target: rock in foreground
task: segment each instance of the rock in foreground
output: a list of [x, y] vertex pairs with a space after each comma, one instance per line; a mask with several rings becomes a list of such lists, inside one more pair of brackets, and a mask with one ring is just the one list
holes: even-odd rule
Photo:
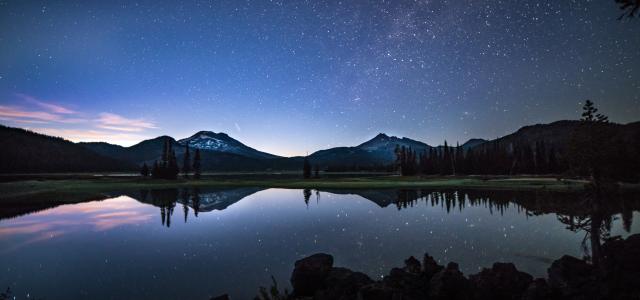
[[611, 240], [602, 245], [603, 257], [597, 267], [575, 257], [565, 256], [553, 262], [548, 271], [548, 280], [540, 278], [535, 279], [529, 274], [519, 271], [510, 263], [497, 263], [467, 278], [460, 271], [457, 264], [452, 262], [445, 267], [437, 264], [434, 258], [425, 253], [422, 263], [413, 256], [406, 260], [404, 268], [394, 268], [381, 281], [373, 281], [365, 274], [338, 267], [333, 267], [333, 256], [326, 254], [315, 254], [297, 261], [291, 277], [293, 289], [292, 294], [273, 299], [354, 300], [470, 299], [514, 300], [571, 299], [640, 299], [640, 234], [629, 236], [625, 241], [619, 238]]

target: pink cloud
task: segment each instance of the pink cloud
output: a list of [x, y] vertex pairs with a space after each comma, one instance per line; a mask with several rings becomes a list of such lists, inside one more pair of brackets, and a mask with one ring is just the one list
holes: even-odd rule
[[24, 94], [17, 93], [16, 96], [17, 96], [28, 102], [34, 103], [35, 104], [49, 111], [50, 112], [58, 114], [74, 114], [77, 112], [62, 106], [42, 101], [32, 96], [31, 96]]
[[96, 116], [72, 110], [62, 106], [39, 100], [34, 97], [24, 94], [14, 94], [23, 100], [23, 105], [0, 105], [0, 121], [6, 121], [31, 130], [45, 134], [57, 136], [76, 142], [106, 141], [122, 145], [131, 145], [149, 137], [140, 135], [144, 131], [157, 128], [153, 122], [140, 118], [128, 118], [117, 114], [104, 112]]
[[18, 107], [12, 106], [6, 106], [0, 105], [0, 117], [8, 119], [30, 119], [42, 121], [53, 122], [61, 120], [62, 118], [61, 116], [41, 111], [28, 111]]
[[132, 132], [137, 132], [142, 131], [146, 129], [153, 129], [158, 128], [151, 122], [147, 121], [143, 119], [129, 119], [116, 114], [110, 113], [101, 113], [98, 122], [98, 127], [104, 129], [119, 131]]
[[28, 128], [28, 129], [39, 133], [61, 137], [74, 142], [85, 142], [106, 141], [121, 145], [131, 145], [150, 137], [127, 132], [112, 132], [103, 130], [85, 129], [71, 129], [49, 128]]
[[55, 122], [73, 124], [87, 122], [87, 120], [82, 118], [69, 118], [56, 114], [44, 111], [36, 111], [26, 110], [20, 107], [12, 106], [8, 106], [0, 105], [0, 120], [13, 121], [20, 123], [33, 123], [38, 124]]

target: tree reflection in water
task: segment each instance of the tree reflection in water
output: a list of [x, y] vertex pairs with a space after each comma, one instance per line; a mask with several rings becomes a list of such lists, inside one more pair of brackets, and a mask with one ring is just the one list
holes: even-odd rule
[[587, 259], [599, 270], [600, 263], [603, 258], [602, 245], [605, 241], [616, 237], [611, 237], [611, 231], [613, 222], [617, 219], [616, 214], [620, 214], [622, 221], [623, 228], [626, 232], [630, 232], [633, 219], [633, 210], [638, 208], [635, 199], [626, 197], [630, 195], [622, 195], [614, 191], [605, 192], [592, 189], [588, 189], [583, 195], [581, 200], [577, 205], [583, 208], [583, 212], [578, 215], [564, 214], [558, 214], [558, 219], [561, 223], [565, 224], [567, 229], [574, 232], [584, 232], [585, 235], [581, 243], [586, 261]]
[[[518, 213], [523, 213], [527, 216], [546, 214], [556, 214], [559, 221], [566, 225], [566, 229], [575, 232], [586, 232], [582, 245], [586, 258], [597, 264], [602, 242], [610, 238], [611, 227], [616, 215], [620, 214], [624, 230], [630, 232], [634, 210], [639, 210], [640, 204], [632, 195], [616, 193], [611, 193], [604, 196], [589, 191], [581, 193], [571, 193], [540, 191], [502, 191], [480, 190], [437, 190], [415, 189], [388, 189], [386, 190], [331, 190], [321, 191], [337, 194], [356, 194], [382, 207], [393, 205], [399, 210], [422, 205], [433, 207], [440, 207], [448, 213], [455, 210], [462, 211], [467, 207], [485, 207], [491, 214], [498, 213], [502, 216], [507, 209], [515, 208]], [[151, 204], [160, 208], [161, 224], [169, 228], [176, 203], [182, 204], [184, 221], [188, 221], [189, 208], [193, 209], [193, 216], [197, 218], [200, 213], [215, 210], [223, 210], [247, 196], [261, 190], [260, 188], [247, 188], [202, 190], [198, 188], [142, 190], [135, 196], [139, 201]], [[311, 196], [315, 193], [316, 204], [319, 205], [321, 190], [302, 189], [304, 205], [309, 206]]]
[[[611, 238], [611, 228], [616, 215], [620, 215], [624, 230], [630, 233], [634, 210], [639, 210], [640, 204], [633, 195], [617, 193], [603, 193], [590, 190], [580, 193], [567, 193], [544, 191], [502, 191], [480, 190], [437, 190], [415, 189], [388, 189], [386, 190], [332, 190], [322, 191], [337, 194], [356, 194], [382, 207], [393, 205], [399, 210], [414, 207], [422, 204], [433, 207], [440, 207], [448, 213], [456, 210], [461, 211], [468, 207], [485, 207], [491, 214], [498, 213], [502, 216], [507, 209], [514, 207], [518, 213], [523, 213], [527, 216], [546, 214], [556, 214], [558, 220], [566, 225], [566, 229], [575, 232], [584, 232], [585, 236], [581, 244], [586, 260], [597, 266], [602, 256], [601, 249], [602, 243]], [[251, 194], [261, 190], [260, 188], [219, 189], [202, 191], [198, 188], [142, 190], [136, 198], [142, 202], [148, 203], [160, 208], [161, 224], [167, 227], [171, 227], [171, 219], [177, 202], [182, 204], [185, 224], [188, 220], [189, 206], [193, 211], [194, 218], [203, 211], [221, 210]], [[311, 196], [315, 193], [316, 202], [319, 206], [320, 190], [302, 189], [303, 200], [308, 209]]]
[[575, 232], [584, 232], [585, 235], [581, 244], [586, 260], [597, 266], [602, 258], [602, 243], [611, 238], [611, 231], [612, 225], [618, 214], [622, 217], [623, 230], [630, 233], [633, 220], [633, 211], [640, 208], [640, 202], [632, 195], [615, 192], [605, 193], [591, 190], [581, 193], [525, 192], [505, 191], [451, 190], [438, 191], [421, 190], [411, 189], [413, 190], [396, 190], [392, 200], [384, 201], [377, 199], [372, 201], [379, 203], [394, 203], [398, 210], [416, 206], [421, 202], [433, 207], [440, 206], [449, 213], [457, 207], [460, 212], [467, 206], [481, 206], [487, 208], [492, 215], [496, 211], [503, 215], [505, 210], [514, 205], [518, 212], [524, 212], [527, 216], [554, 213], [559, 221], [566, 225], [566, 229]]
[[175, 207], [178, 203], [182, 204], [183, 217], [185, 223], [189, 220], [189, 208], [193, 209], [193, 216], [197, 218], [200, 212], [204, 211], [206, 212], [216, 210], [224, 210], [230, 205], [239, 201], [249, 195], [261, 190], [261, 188], [214, 189], [209, 189], [203, 192], [200, 188], [184, 188], [180, 189], [141, 190], [138, 194], [130, 194], [129, 196], [136, 199], [141, 202], [150, 204], [160, 208], [161, 225], [171, 227], [171, 220]]

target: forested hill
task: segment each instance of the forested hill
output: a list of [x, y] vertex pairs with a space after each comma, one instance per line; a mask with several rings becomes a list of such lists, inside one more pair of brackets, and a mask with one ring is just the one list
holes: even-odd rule
[[[318, 151], [308, 156], [310, 163], [321, 170], [334, 171], [395, 171], [397, 147], [407, 149], [408, 158], [416, 164], [413, 168], [417, 174], [540, 174], [561, 173], [567, 170], [569, 161], [568, 148], [571, 139], [580, 121], [558, 121], [548, 124], [539, 124], [523, 127], [511, 134], [493, 140], [471, 139], [457, 149], [451, 146], [459, 143], [449, 141], [449, 155], [445, 155], [446, 147], [440, 146], [433, 147], [419, 141], [380, 134], [357, 146], [332, 148]], [[150, 166], [160, 158], [165, 141], [170, 143], [181, 168], [186, 145], [169, 136], [163, 136], [143, 141], [129, 148], [105, 143], [75, 143], [59, 138], [39, 134], [22, 129], [0, 126], [0, 173], [54, 172], [129, 171], [138, 171], [143, 162]], [[195, 135], [200, 138], [197, 143], [189, 143], [192, 153], [197, 147], [202, 155], [202, 171], [232, 172], [237, 171], [269, 171], [302, 170], [303, 157], [277, 157], [245, 146], [238, 142], [239, 146], [227, 141], [236, 141], [221, 133], [201, 132]], [[625, 124], [605, 123], [613, 138], [606, 142], [608, 148], [615, 148], [618, 158], [607, 163], [619, 165], [623, 172], [640, 165], [638, 156], [634, 154], [640, 152], [640, 122]]]
[[7, 127], [0, 125], [0, 173], [47, 172], [75, 172], [98, 171], [115, 171], [136, 170], [137, 166], [115, 159], [100, 155], [78, 144], [59, 138], [36, 133], [23, 129]]

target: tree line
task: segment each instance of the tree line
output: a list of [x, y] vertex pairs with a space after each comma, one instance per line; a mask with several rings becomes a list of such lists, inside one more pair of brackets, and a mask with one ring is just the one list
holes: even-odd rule
[[408, 147], [396, 146], [395, 150], [396, 158], [395, 165], [402, 176], [427, 175], [505, 175], [528, 174], [563, 174], [586, 177], [596, 185], [616, 180], [636, 182], [640, 176], [640, 158], [637, 153], [640, 149], [640, 136], [634, 137], [630, 140], [619, 137], [605, 115], [600, 114], [592, 101], [586, 100], [580, 122], [567, 143], [561, 150], [543, 140], [532, 141], [528, 140], [512, 142], [496, 140], [466, 150], [458, 145], [452, 147], [445, 141], [443, 147], [432, 147], [420, 153]]
[[521, 174], [553, 174], [564, 171], [567, 167], [558, 161], [558, 152], [552, 147], [547, 147], [544, 141], [538, 141], [532, 144], [527, 142], [509, 143], [509, 144], [496, 140], [472, 149], [465, 149], [458, 145], [452, 147], [445, 141], [442, 147], [432, 147], [420, 153], [408, 147], [397, 145], [395, 151], [397, 168], [403, 176], [424, 175], [506, 175]]
[[145, 162], [141, 169], [140, 174], [144, 177], [150, 176], [155, 179], [177, 179], [180, 172], [182, 172], [184, 178], [189, 178], [192, 173], [194, 179], [198, 179], [201, 178], [201, 157], [200, 150], [196, 148], [195, 151], [193, 160], [191, 159], [190, 148], [188, 144], [185, 144], [185, 152], [183, 156], [182, 171], [177, 162], [175, 151], [173, 148], [172, 142], [168, 137], [164, 142], [160, 160], [156, 160], [150, 169]]

